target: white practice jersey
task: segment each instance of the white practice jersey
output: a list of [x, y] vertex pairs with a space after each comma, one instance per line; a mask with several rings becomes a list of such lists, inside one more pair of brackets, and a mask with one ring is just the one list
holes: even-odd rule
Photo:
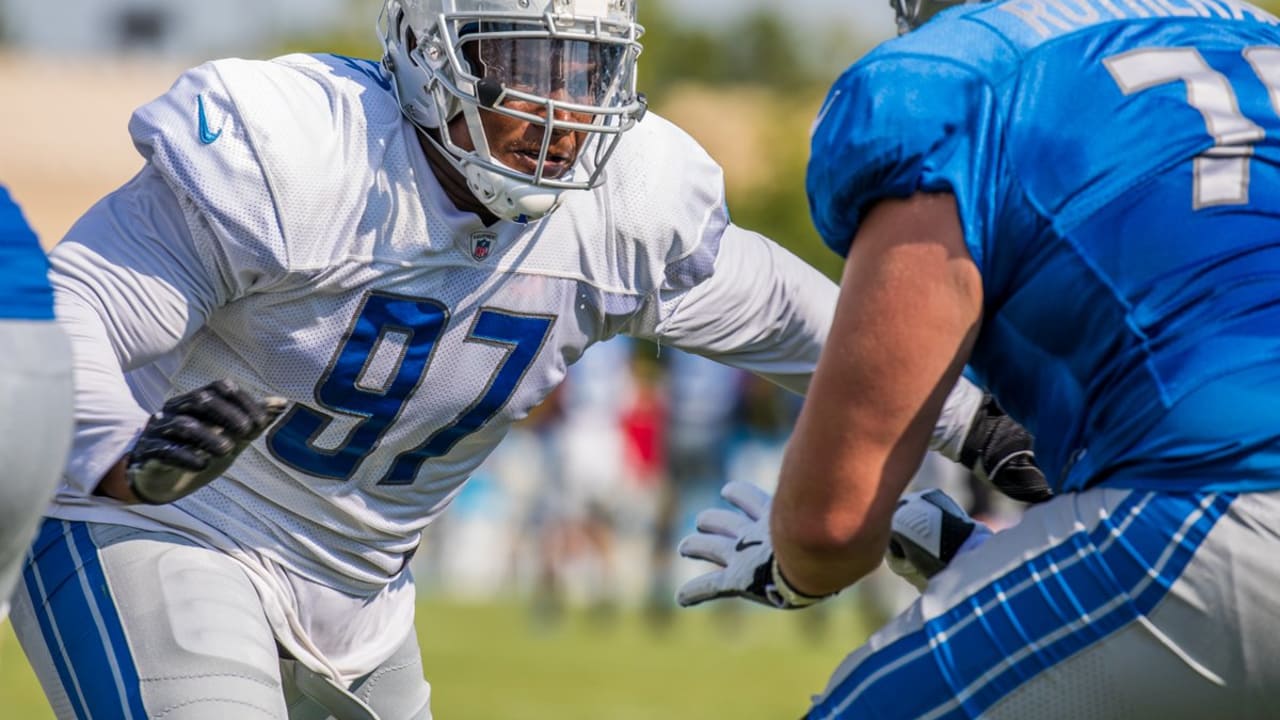
[[[129, 131], [148, 164], [139, 176], [91, 210], [54, 253], [60, 314], [70, 324], [92, 311], [76, 341], [81, 359], [80, 424], [63, 504], [106, 503], [84, 495], [124, 452], [163, 397], [231, 377], [254, 396], [283, 395], [293, 406], [221, 479], [169, 508], [130, 508], [165, 522], [186, 522], [180, 512], [307, 574], [365, 593], [395, 576], [420, 534], [507, 431], [564, 378], [567, 366], [593, 344], [621, 332], [705, 354], [802, 390], [818, 356], [835, 301], [835, 285], [777, 245], [729, 223], [720, 169], [690, 137], [652, 113], [623, 138], [599, 192], [568, 192], [561, 208], [537, 223], [483, 225], [474, 214], [457, 211], [439, 187], [410, 125], [403, 120], [388, 82], [373, 63], [332, 56], [294, 55], [268, 62], [223, 59], [187, 72], [167, 94], [136, 112]], [[133, 389], [125, 388], [120, 368], [130, 372]]]
[[[831, 320], [838, 289], [828, 279], [769, 240], [730, 223], [720, 168], [691, 138], [653, 112], [622, 138], [600, 190], [568, 192], [560, 209], [535, 223], [486, 225], [451, 205], [426, 161], [414, 128], [403, 120], [389, 82], [375, 63], [328, 55], [293, 55], [271, 61], [221, 60], [187, 71], [167, 94], [136, 111], [129, 130], [147, 165], [136, 178], [91, 209], [52, 254], [59, 317], [74, 342], [77, 367], [77, 430], [66, 482], [51, 513], [57, 517], [169, 528], [358, 596], [376, 592], [399, 574], [419, 535], [508, 431], [563, 380], [567, 367], [594, 343], [622, 333], [697, 352], [803, 392]], [[101, 476], [127, 452], [149, 415], [167, 397], [222, 378], [232, 378], [253, 396], [283, 395], [292, 406], [220, 479], [170, 506], [124, 506], [91, 493]]]

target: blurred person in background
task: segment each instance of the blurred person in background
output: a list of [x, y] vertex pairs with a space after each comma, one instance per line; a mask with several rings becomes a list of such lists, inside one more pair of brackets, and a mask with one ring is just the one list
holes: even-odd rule
[[637, 342], [631, 357], [632, 391], [622, 418], [626, 475], [623, 490], [626, 498], [617, 517], [619, 534], [628, 566], [635, 569], [625, 579], [637, 581], [630, 596], [640, 598], [646, 611], [651, 611], [656, 572], [673, 556], [671, 544], [661, 548], [656, 542], [667, 483], [667, 453], [669, 390], [660, 354], [667, 353], [649, 342]]
[[686, 524], [685, 514], [712, 499], [727, 477], [727, 453], [742, 384], [741, 371], [677, 349], [664, 349], [662, 358], [667, 390], [664, 442], [665, 482], [661, 485], [654, 534], [648, 613], [650, 619], [660, 624], [669, 620], [675, 607], [671, 599], [678, 580], [674, 554], [670, 551]]
[[[251, 712], [267, 717], [427, 718], [430, 698], [414, 631], [415, 592], [409, 565], [424, 527], [442, 512], [510, 427], [552, 391], [589, 347], [614, 335], [631, 335], [708, 356], [803, 392], [820, 353], [837, 293], [833, 283], [771, 241], [730, 223], [720, 168], [690, 137], [647, 109], [635, 86], [640, 29], [632, 0], [387, 0], [381, 22], [386, 57], [381, 63], [331, 55], [293, 55], [270, 61], [218, 60], [185, 72], [168, 93], [136, 110], [128, 127], [144, 169], [85, 213], [51, 255], [57, 312], [74, 345], [77, 425], [66, 480], [38, 534], [13, 611], [14, 628], [58, 716], [208, 718]], [[956, 450], [981, 413], [980, 392], [961, 383], [938, 430], [938, 445]]]
[[542, 560], [547, 565], [533, 596], [535, 616], [544, 621], [557, 621], [566, 603], [584, 604], [607, 616], [618, 604], [615, 524], [624, 499], [626, 448], [623, 419], [633, 388], [631, 369], [632, 342], [624, 336], [594, 345], [591, 352], [569, 367], [558, 395], [558, 421], [551, 431], [549, 456], [552, 464], [548, 485], [542, 488], [544, 548]]
[[632, 392], [623, 412], [622, 423], [625, 445], [625, 462], [627, 479], [637, 490], [651, 500], [644, 523], [651, 532], [661, 487], [665, 481], [667, 463], [666, 454], [668, 391], [661, 364], [656, 355], [657, 348], [649, 343], [638, 343], [631, 356], [631, 370]]
[[9, 601], [20, 576], [25, 555], [46, 508], [57, 487], [72, 440], [72, 366], [68, 339], [54, 321], [53, 295], [48, 278], [48, 261], [35, 235], [6, 187], [0, 185], [0, 349], [0, 404], [0, 466], [5, 467], [5, 479], [0, 484], [0, 622], [8, 615]]

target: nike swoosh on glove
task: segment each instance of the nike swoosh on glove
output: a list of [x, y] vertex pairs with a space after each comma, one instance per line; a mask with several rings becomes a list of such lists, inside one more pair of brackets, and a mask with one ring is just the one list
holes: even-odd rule
[[829, 596], [811, 596], [795, 590], [782, 575], [774, 557], [768, 527], [771, 495], [749, 482], [731, 481], [722, 488], [721, 494], [735, 509], [714, 508], [701, 511], [696, 518], [696, 532], [682, 539], [677, 549], [681, 556], [713, 563], [717, 569], [689, 580], [678, 589], [676, 600], [684, 608], [719, 598], [738, 597], [777, 609], [796, 609], [809, 606]]

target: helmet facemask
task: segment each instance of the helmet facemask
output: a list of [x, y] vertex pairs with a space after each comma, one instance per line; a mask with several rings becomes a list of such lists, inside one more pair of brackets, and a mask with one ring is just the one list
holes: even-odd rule
[[990, 0], [890, 0], [890, 4], [895, 11], [899, 36], [903, 35], [917, 28], [939, 12], [952, 6], [985, 2]]
[[[634, 0], [393, 0], [387, 0], [382, 21], [386, 63], [394, 75], [402, 109], [464, 177], [473, 194], [497, 217], [524, 222], [540, 217], [557, 208], [564, 190], [597, 188], [603, 181], [603, 168], [622, 135], [643, 116], [646, 101], [636, 91], [635, 69], [642, 29], [634, 21]], [[513, 167], [496, 156], [505, 149], [492, 146], [483, 121], [487, 112], [529, 125]], [[457, 144], [447, 126], [460, 117], [473, 149]], [[554, 151], [568, 133], [574, 135], [572, 159]], [[530, 8], [544, 5], [544, 13]]]

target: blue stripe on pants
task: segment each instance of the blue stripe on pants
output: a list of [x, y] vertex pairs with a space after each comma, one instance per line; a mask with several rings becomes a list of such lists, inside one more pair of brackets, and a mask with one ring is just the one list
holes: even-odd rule
[[146, 712], [142, 702], [139, 678], [97, 551], [85, 523], [47, 519], [42, 526], [24, 571], [24, 577], [35, 615], [56, 670], [79, 720], [121, 718], [144, 720]]
[[1132, 493], [1092, 531], [1081, 531], [996, 579], [920, 628], [865, 658], [809, 714], [814, 719], [900, 717], [947, 719], [977, 717], [1034, 676], [1100, 641], [1150, 611], [1163, 599], [1235, 496], [1223, 494], [1167, 495]]

